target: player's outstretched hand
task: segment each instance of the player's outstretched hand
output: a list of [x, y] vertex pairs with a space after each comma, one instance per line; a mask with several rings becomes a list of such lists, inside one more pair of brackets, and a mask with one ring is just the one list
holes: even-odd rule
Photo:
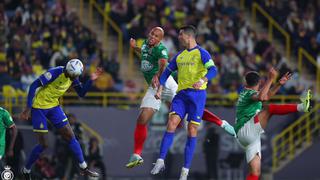
[[96, 71], [90, 75], [92, 76], [89, 78], [93, 81], [97, 79], [103, 72], [103, 69], [101, 67], [97, 67]]
[[134, 48], [138, 45], [136, 45], [136, 40], [132, 38], [130, 38], [130, 44], [131, 48]]
[[275, 68], [271, 67], [273, 68], [270, 68], [268, 76], [269, 79], [273, 80], [277, 77], [278, 73]]
[[221, 127], [229, 134], [235, 137], [236, 137], [236, 133], [233, 126], [230, 125], [227, 121], [223, 120], [222, 119], [222, 123]]
[[159, 76], [158, 75], [154, 75], [152, 79], [152, 87], [155, 88], [159, 87], [160, 83], [159, 80]]
[[28, 120], [30, 118], [31, 110], [30, 108], [25, 108], [27, 109], [24, 109], [22, 113], [20, 115], [20, 119], [23, 120]]
[[287, 73], [283, 75], [279, 81], [279, 84], [284, 85], [287, 81], [291, 79], [292, 75], [292, 73], [288, 72]]

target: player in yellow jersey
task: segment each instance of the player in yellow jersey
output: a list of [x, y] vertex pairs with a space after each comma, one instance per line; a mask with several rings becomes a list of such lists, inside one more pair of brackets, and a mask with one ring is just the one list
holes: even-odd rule
[[45, 73], [43, 74], [31, 84], [28, 95], [27, 106], [25, 110], [21, 114], [21, 119], [28, 119], [31, 111], [31, 117], [33, 126], [33, 130], [37, 135], [39, 144], [35, 146], [30, 155], [25, 166], [22, 171], [25, 179], [30, 180], [31, 176], [30, 174], [33, 163], [37, 160], [39, 156], [48, 146], [48, 142], [46, 135], [48, 132], [47, 123], [47, 119], [52, 123], [65, 140], [69, 143], [69, 147], [77, 159], [80, 167], [80, 175], [87, 175], [93, 177], [97, 177], [100, 175], [93, 171], [89, 170], [83, 156], [83, 153], [79, 143], [76, 139], [72, 129], [64, 112], [59, 104], [59, 99], [72, 85], [80, 97], [84, 97], [91, 85], [93, 81], [97, 79], [102, 73], [102, 68], [97, 68], [96, 72], [92, 73], [89, 80], [83, 85], [80, 82], [78, 78], [81, 75], [83, 66], [80, 60], [76, 59], [71, 59], [64, 68], [63, 66], [50, 69]]
[[195, 38], [196, 38], [196, 29], [192, 26], [185, 26], [180, 29], [179, 36], [179, 42], [186, 48], [177, 54], [171, 61], [163, 73], [160, 78], [160, 86], [155, 97], [159, 99], [161, 97], [162, 89], [164, 86], [167, 79], [173, 71], [178, 70], [178, 88], [177, 93], [172, 102], [167, 128], [162, 140], [160, 151], [160, 155], [154, 167], [151, 172], [151, 174], [158, 174], [164, 167], [164, 159], [173, 141], [175, 131], [178, 125], [187, 113], [188, 115], [188, 137], [185, 149], [185, 158], [184, 165], [181, 171], [180, 180], [185, 180], [187, 178], [192, 159], [193, 154], [196, 144], [197, 128], [201, 121], [206, 101], [206, 89], [208, 80], [216, 76], [217, 70], [215, 65], [209, 53], [204, 49], [197, 45]]

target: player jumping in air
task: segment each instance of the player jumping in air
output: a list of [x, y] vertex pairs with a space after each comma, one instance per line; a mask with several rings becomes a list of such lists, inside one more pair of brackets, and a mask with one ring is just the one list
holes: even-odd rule
[[13, 150], [15, 143], [15, 142], [17, 135], [17, 129], [13, 120], [9, 112], [3, 108], [1, 106], [0, 109], [0, 162], [3, 157], [5, 153], [6, 137], [6, 129], [8, 128], [11, 130], [12, 136], [10, 144], [8, 149], [7, 156], [13, 156], [14, 151]]
[[[138, 116], [134, 134], [134, 151], [129, 160], [129, 163], [125, 166], [128, 168], [132, 168], [139, 165], [143, 163], [141, 155], [143, 148], [144, 143], [147, 137], [147, 124], [152, 118], [155, 112], [159, 110], [161, 104], [161, 100], [154, 97], [156, 93], [159, 82], [159, 78], [165, 68], [167, 64], [168, 56], [168, 52], [165, 46], [161, 42], [164, 36], [164, 30], [160, 27], [154, 27], [150, 32], [147, 40], [145, 40], [141, 48], [137, 47], [135, 39], [130, 39], [130, 45], [139, 56], [141, 60], [141, 65], [140, 69], [143, 74], [145, 79], [149, 86], [140, 106], [140, 112]], [[163, 101], [171, 102], [176, 93], [178, 86], [174, 79], [170, 76], [169, 76], [164, 86], [163, 92], [161, 98]], [[235, 135], [235, 133], [232, 126], [227, 123], [227, 121], [222, 120], [206, 109], [202, 118], [206, 120], [214, 123], [225, 129], [230, 135]]]
[[34, 147], [22, 171], [25, 179], [30, 180], [31, 178], [30, 174], [33, 163], [38, 159], [40, 155], [48, 146], [48, 142], [46, 135], [48, 132], [47, 123], [47, 119], [52, 123], [65, 140], [69, 143], [69, 147], [77, 159], [80, 167], [80, 174], [98, 178], [99, 174], [93, 171], [89, 170], [87, 165], [84, 159], [81, 147], [74, 134], [66, 116], [59, 104], [59, 98], [72, 86], [80, 97], [84, 97], [91, 85], [93, 81], [97, 79], [102, 73], [102, 69], [97, 68], [96, 72], [92, 73], [89, 80], [83, 85], [79, 81], [78, 77], [81, 73], [75, 75], [71, 72], [75, 70], [75, 66], [83, 66], [80, 60], [76, 59], [72, 59], [67, 63], [66, 68], [62, 66], [50, 69], [32, 83], [29, 90], [26, 109], [21, 114], [21, 118], [27, 120], [29, 117], [31, 111], [31, 117], [33, 126], [33, 130], [37, 135], [39, 144]]
[[290, 79], [291, 75], [289, 72], [282, 76], [280, 80], [271, 88], [272, 84], [275, 80], [278, 73], [274, 68], [270, 68], [268, 75], [268, 78], [260, 90], [260, 77], [258, 73], [253, 71], [247, 73], [245, 77], [246, 85], [244, 90], [240, 93], [236, 108], [236, 119], [235, 130], [236, 130], [239, 143], [243, 146], [245, 150], [247, 163], [249, 164], [250, 170], [249, 174], [246, 179], [249, 180], [258, 180], [261, 172], [261, 139], [260, 137], [266, 127], [268, 122], [272, 115], [282, 115], [297, 112], [308, 112], [310, 104], [311, 94], [310, 90], [308, 90], [305, 97], [301, 98], [302, 102], [301, 104], [276, 104], [262, 105], [262, 101], [268, 101], [280, 88], [284, 84]]
[[169, 149], [173, 141], [175, 131], [178, 125], [187, 113], [188, 115], [188, 136], [185, 148], [184, 164], [181, 171], [180, 180], [185, 180], [187, 178], [193, 155], [196, 145], [197, 129], [201, 121], [206, 101], [206, 92], [207, 82], [217, 75], [217, 69], [209, 53], [204, 49], [197, 45], [195, 38], [196, 38], [196, 29], [192, 26], [185, 26], [180, 29], [179, 36], [179, 42], [186, 48], [177, 54], [171, 61], [163, 73], [160, 78], [160, 86], [155, 96], [158, 100], [161, 96], [161, 93], [167, 79], [173, 71], [178, 70], [178, 87], [177, 94], [172, 101], [167, 128], [162, 140], [160, 150], [160, 155], [151, 171], [151, 174], [157, 174], [165, 167], [164, 160]]

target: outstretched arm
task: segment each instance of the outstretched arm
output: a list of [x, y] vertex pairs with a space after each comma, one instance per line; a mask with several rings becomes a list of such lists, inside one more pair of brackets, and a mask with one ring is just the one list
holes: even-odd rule
[[271, 86], [273, 82], [277, 76], [278, 73], [277, 72], [274, 68], [272, 68], [269, 70], [268, 77], [265, 83], [261, 89], [259, 93], [252, 96], [252, 99], [256, 101], [266, 101], [270, 99], [269, 93], [270, 89]]
[[292, 73], [288, 72], [286, 74], [282, 76], [280, 80], [269, 90], [268, 95], [270, 97], [274, 96], [279, 90], [281, 87], [283, 85], [289, 80], [291, 79]]
[[102, 68], [97, 68], [97, 70], [93, 73], [91, 75], [89, 80], [88, 80], [83, 86], [77, 78], [74, 82], [75, 85], [73, 86], [77, 93], [79, 97], [84, 97], [87, 92], [90, 88], [94, 80], [96, 80], [103, 72]]
[[130, 47], [133, 48], [134, 52], [140, 57], [141, 57], [141, 48], [137, 46], [136, 41], [135, 39], [131, 38], [130, 41]]

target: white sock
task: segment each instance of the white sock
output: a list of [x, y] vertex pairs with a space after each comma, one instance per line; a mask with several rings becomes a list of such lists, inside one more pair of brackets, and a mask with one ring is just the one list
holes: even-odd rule
[[160, 158], [159, 159], [158, 157], [157, 162], [164, 162], [164, 160]]
[[300, 112], [304, 112], [304, 108], [303, 103], [301, 103], [297, 105], [297, 110]]
[[24, 167], [22, 171], [25, 173], [30, 173], [31, 171], [31, 169], [27, 169]]
[[188, 175], [189, 169], [184, 167], [182, 168], [182, 172], [183, 172], [187, 175]]
[[80, 168], [83, 169], [87, 168], [87, 165], [85, 161], [84, 162], [79, 164]]

